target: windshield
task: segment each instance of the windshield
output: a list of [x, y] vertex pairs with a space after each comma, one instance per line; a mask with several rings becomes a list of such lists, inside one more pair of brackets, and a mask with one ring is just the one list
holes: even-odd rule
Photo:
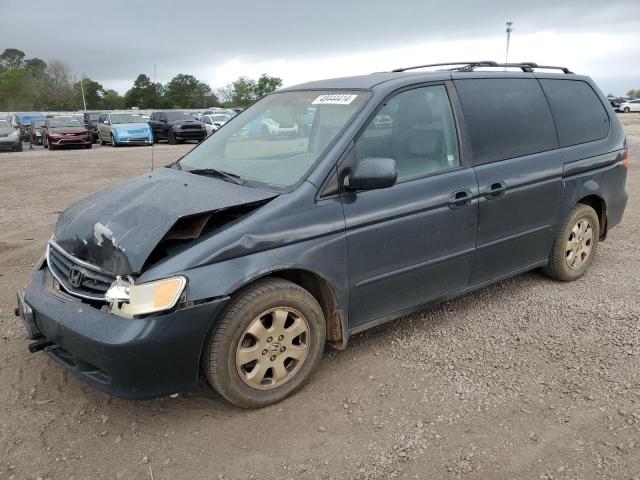
[[191, 120], [196, 121], [195, 117], [189, 113], [187, 112], [173, 111], [170, 111], [166, 112], [166, 114], [168, 122], [169, 121], [184, 120]]
[[37, 119], [42, 119], [46, 118], [42, 115], [38, 114], [33, 114], [35, 115], [22, 115], [18, 117], [18, 120], [20, 124], [25, 125], [29, 125], [32, 120]]
[[342, 92], [330, 91], [292, 91], [269, 95], [242, 112], [233, 121], [177, 162], [173, 167], [188, 171], [212, 169], [238, 176], [240, 182], [283, 191], [299, 182], [320, 157], [325, 148], [333, 141], [357, 111], [364, 105], [371, 94], [361, 91]]
[[4, 120], [0, 120], [0, 128], [10, 128], [11, 126], [8, 121]]
[[34, 120], [32, 123], [35, 128], [41, 127], [45, 125], [45, 120]]
[[213, 122], [225, 122], [229, 120], [230, 116], [226, 115], [212, 115], [211, 118]]
[[100, 115], [99, 113], [92, 113], [88, 115], [90, 116], [89, 117], [90, 121], [97, 121]]
[[119, 113], [117, 114], [111, 114], [111, 124], [137, 123], [146, 123], [146, 120], [137, 114], [123, 113]]
[[63, 118], [55, 118], [49, 119], [49, 127], [80, 127], [83, 125], [76, 119], [71, 117], [67, 118], [61, 117]]

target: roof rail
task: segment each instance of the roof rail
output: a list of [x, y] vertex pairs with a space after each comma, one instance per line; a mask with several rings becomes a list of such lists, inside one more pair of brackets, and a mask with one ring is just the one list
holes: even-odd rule
[[565, 74], [573, 74], [568, 68], [559, 66], [538, 65], [537, 63], [533, 62], [507, 63], [500, 63], [493, 61], [469, 61], [467, 62], [452, 62], [429, 64], [408, 67], [393, 69], [392, 72], [402, 72], [410, 70], [432, 67], [454, 66], [453, 68], [445, 69], [450, 71], [467, 72], [473, 71], [477, 68], [485, 67], [494, 68], [519, 68], [524, 72], [532, 72], [536, 69], [545, 69], [560, 70]]

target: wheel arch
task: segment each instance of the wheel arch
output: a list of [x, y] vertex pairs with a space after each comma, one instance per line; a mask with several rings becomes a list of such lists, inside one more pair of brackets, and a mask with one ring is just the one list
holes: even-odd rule
[[245, 289], [260, 280], [271, 278], [280, 278], [296, 284], [308, 291], [320, 304], [325, 318], [326, 326], [326, 341], [333, 347], [339, 350], [346, 348], [348, 337], [348, 331], [346, 314], [340, 307], [336, 291], [331, 282], [318, 273], [309, 270], [297, 268], [289, 268], [270, 271], [251, 279], [237, 288], [232, 296], [241, 290]]
[[606, 202], [601, 196], [594, 194], [590, 194], [579, 199], [576, 203], [584, 204], [589, 206], [594, 209], [597, 214], [600, 225], [600, 235], [599, 240], [601, 241], [606, 238], [607, 230]]

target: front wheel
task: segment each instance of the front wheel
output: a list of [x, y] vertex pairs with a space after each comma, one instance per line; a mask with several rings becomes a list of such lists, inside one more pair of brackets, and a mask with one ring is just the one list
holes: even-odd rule
[[115, 148], [119, 146], [118, 145], [112, 133], [110, 136], [111, 145]]
[[542, 269], [544, 273], [552, 278], [566, 282], [575, 280], [584, 274], [592, 262], [596, 253], [600, 234], [600, 224], [598, 215], [592, 207], [584, 204], [577, 204], [571, 211], [566, 221], [556, 236], [548, 265]]
[[629, 107], [625, 107], [624, 109], [624, 113], [630, 113], [630, 109]]
[[23, 145], [21, 141], [20, 144], [19, 142], [15, 149], [16, 152], [22, 152], [23, 150]]
[[204, 369], [210, 385], [222, 396], [232, 403], [245, 408], [258, 408], [280, 401], [298, 389], [308, 380], [321, 358], [325, 340], [325, 319], [321, 308], [316, 299], [306, 290], [294, 283], [280, 279], [268, 279], [259, 281], [238, 294], [210, 336], [205, 346], [204, 357]]
[[178, 142], [176, 138], [175, 133], [172, 131], [170, 131], [168, 135], [168, 143], [172, 145], [176, 145]]

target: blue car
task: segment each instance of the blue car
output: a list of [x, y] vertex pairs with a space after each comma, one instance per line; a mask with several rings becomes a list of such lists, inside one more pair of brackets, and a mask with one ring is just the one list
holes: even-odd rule
[[102, 146], [108, 143], [115, 147], [127, 144], [149, 145], [153, 145], [153, 136], [152, 131], [145, 118], [138, 114], [127, 112], [122, 113], [104, 113], [100, 115], [97, 125], [98, 138]]
[[43, 120], [46, 118], [44, 114], [37, 112], [19, 112], [9, 117], [9, 121], [13, 127], [19, 129], [21, 141], [27, 141], [30, 136], [30, 125], [33, 120]]

